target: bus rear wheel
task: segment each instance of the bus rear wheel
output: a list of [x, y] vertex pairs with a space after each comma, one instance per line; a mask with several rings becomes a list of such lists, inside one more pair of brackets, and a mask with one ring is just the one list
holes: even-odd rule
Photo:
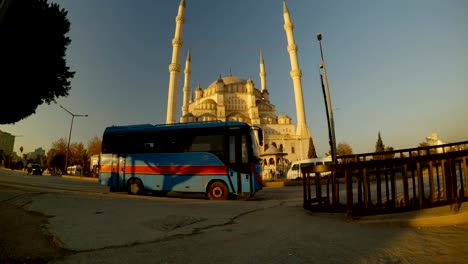
[[208, 192], [208, 196], [210, 200], [227, 200], [228, 196], [228, 191], [227, 187], [224, 183], [219, 181], [216, 181], [211, 184]]
[[133, 178], [128, 181], [128, 193], [134, 195], [138, 195], [142, 194], [143, 190], [143, 185], [139, 179], [138, 179]]

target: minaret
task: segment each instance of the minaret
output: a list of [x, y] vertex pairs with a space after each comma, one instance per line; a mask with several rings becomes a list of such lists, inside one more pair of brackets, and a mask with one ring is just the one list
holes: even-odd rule
[[181, 48], [183, 44], [182, 35], [183, 28], [182, 27], [185, 20], [184, 14], [185, 8], [185, 0], [181, 0], [179, 6], [178, 10], [178, 14], [176, 17], [176, 22], [175, 35], [172, 41], [173, 48], [171, 62], [169, 66], [169, 72], [170, 74], [168, 91], [167, 110], [166, 124], [175, 123], [176, 117], [177, 99], [178, 79], [180, 71], [180, 64], [179, 64]]
[[293, 29], [294, 27], [291, 21], [288, 9], [285, 0], [283, 0], [283, 6], [284, 28], [286, 34], [288, 45], [288, 51], [290, 58], [291, 69], [290, 74], [293, 82], [293, 86], [295, 99], [297, 120], [297, 130], [296, 134], [303, 138], [310, 137], [310, 133], [307, 127], [306, 123], [304, 105], [303, 96], [302, 91], [301, 78], [302, 73], [299, 67], [297, 55], [297, 47], [294, 40]]
[[259, 75], [261, 83], [261, 90], [262, 92], [266, 91], [266, 75], [264, 62], [261, 50], [260, 51], [260, 71]]
[[187, 54], [185, 67], [184, 74], [185, 74], [184, 78], [183, 97], [182, 116], [183, 116], [188, 113], [189, 97], [189, 83], [191, 70], [190, 69], [190, 61], [191, 63], [190, 54], [190, 49], [188, 49], [188, 53]]

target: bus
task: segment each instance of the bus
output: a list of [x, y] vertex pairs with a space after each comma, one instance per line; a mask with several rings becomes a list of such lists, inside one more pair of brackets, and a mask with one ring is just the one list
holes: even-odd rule
[[[321, 157], [296, 161], [291, 164], [291, 166], [286, 175], [287, 179], [295, 179], [302, 178], [301, 172], [301, 168], [303, 167], [319, 165], [327, 165], [332, 163], [332, 159], [330, 155], [326, 157]], [[327, 176], [331, 174], [331, 172], [325, 172], [320, 174], [322, 175], [320, 176]]]
[[251, 197], [262, 188], [261, 168], [258, 150], [262, 144], [263, 136], [261, 128], [249, 126], [247, 123], [230, 121], [226, 122], [216, 121], [214, 122], [203, 122], [168, 124], [154, 125], [148, 124], [121, 126], [111, 126], [106, 128], [103, 134], [102, 147], [99, 162], [99, 181], [102, 185], [109, 186], [111, 191], [117, 192], [121, 191], [136, 195], [148, 192], [164, 194], [168, 192], [179, 192], [204, 193], [210, 200], [225, 200], [231, 197]]

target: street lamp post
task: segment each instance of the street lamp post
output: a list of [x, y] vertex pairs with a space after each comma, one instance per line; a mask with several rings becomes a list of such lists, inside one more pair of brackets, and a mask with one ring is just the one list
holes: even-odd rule
[[67, 170], [68, 164], [69, 149], [70, 145], [71, 136], [73, 125], [74, 117], [88, 117], [88, 115], [80, 115], [74, 114], [72, 113], [61, 105], [59, 106], [72, 116], [71, 124], [70, 128], [68, 141], [67, 146], [66, 156], [65, 165], [65, 170]]
[[[328, 81], [326, 70], [323, 53], [321, 41], [323, 36], [319, 32], [316, 36], [319, 43], [321, 59], [321, 63], [320, 68], [323, 72], [323, 78], [320, 74], [322, 85], [322, 90], [324, 90], [324, 97], [326, 97], [325, 104], [327, 112], [327, 118], [329, 130], [330, 143], [332, 160], [332, 164], [335, 165], [337, 164], [337, 156], [335, 132], [333, 115], [332, 106]], [[335, 188], [333, 191], [332, 198], [333, 203], [338, 202], [337, 191], [339, 191]], [[336, 187], [336, 177], [335, 169], [332, 170], [332, 176], [333, 186]], [[325, 87], [323, 87], [323, 79], [325, 80]]]

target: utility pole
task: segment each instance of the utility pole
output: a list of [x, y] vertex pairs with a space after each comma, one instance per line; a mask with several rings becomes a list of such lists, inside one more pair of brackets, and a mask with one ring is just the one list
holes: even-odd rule
[[80, 115], [74, 114], [72, 113], [61, 105], [59, 106], [72, 116], [70, 129], [69, 133], [69, 137], [68, 139], [66, 155], [65, 162], [65, 174], [68, 166], [68, 161], [69, 151], [71, 136], [73, 125], [74, 117], [88, 117], [88, 115]]

